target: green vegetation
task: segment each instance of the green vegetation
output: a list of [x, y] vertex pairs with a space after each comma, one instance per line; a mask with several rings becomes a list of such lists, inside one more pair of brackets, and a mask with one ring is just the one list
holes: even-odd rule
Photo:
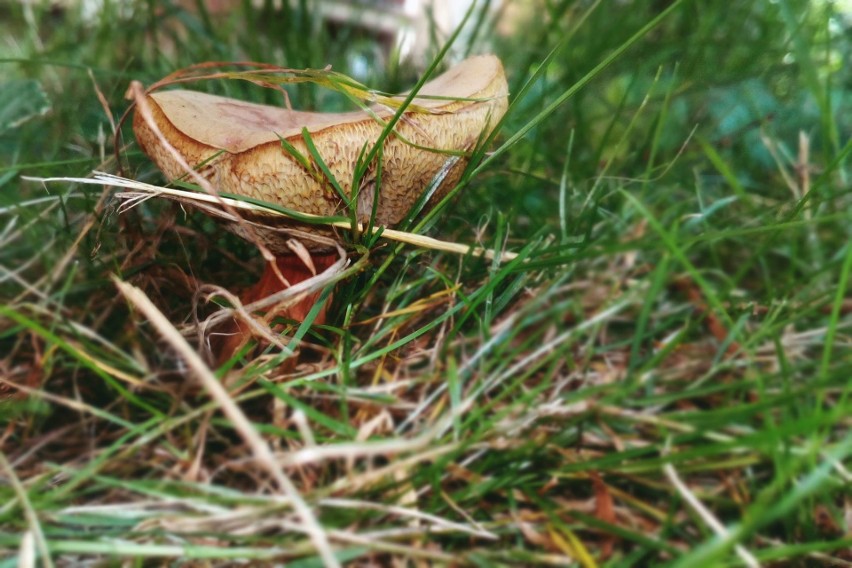
[[[196, 346], [198, 322], [217, 308], [197, 293], [206, 284], [237, 291], [262, 271], [259, 253], [203, 215], [156, 198], [123, 208], [113, 188], [26, 179], [118, 172], [111, 139], [131, 79], [150, 83], [181, 67], [204, 61], [259, 60], [297, 69], [332, 67], [384, 92], [407, 89], [422, 71], [390, 57], [364, 71], [354, 55], [380, 51], [361, 28], [319, 25], [310, 3], [241, 2], [228, 14], [208, 13], [202, 3], [105, 1], [99, 14], [47, 2], [0, 3], [0, 562], [0, 566], [71, 565], [88, 561], [220, 565], [239, 560], [322, 566], [321, 542], [329, 541], [339, 561], [488, 566], [601, 566], [852, 565], [851, 431], [852, 191], [852, 16], [837, 3], [800, 0], [742, 2], [573, 0], [510, 3], [511, 22], [475, 10], [457, 50], [500, 54], [509, 75], [512, 107], [489, 153], [472, 162], [455, 198], [415, 229], [441, 239], [519, 253], [509, 262], [483, 260], [375, 239], [367, 251], [350, 249], [354, 267], [336, 289], [325, 326], [284, 326], [291, 345], [245, 352], [217, 373], [252, 425], [247, 432], [206, 388], [148, 313], [131, 306], [122, 290], [132, 283]], [[124, 128], [119, 151], [126, 176], [157, 185], [164, 181]], [[353, 108], [344, 97], [309, 84], [287, 86], [295, 106], [307, 109]], [[268, 103], [277, 95], [243, 82], [202, 82], [194, 87]], [[259, 433], [272, 451], [271, 461], [248, 442]]]

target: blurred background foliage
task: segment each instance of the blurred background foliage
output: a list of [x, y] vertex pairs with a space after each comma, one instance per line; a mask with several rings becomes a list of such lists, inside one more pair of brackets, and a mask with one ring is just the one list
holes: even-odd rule
[[[687, 3], [567, 102], [546, 123], [536, 128], [520, 150], [512, 153], [510, 166], [558, 181], [567, 156], [567, 133], [574, 132], [569, 175], [575, 184], [594, 179], [605, 166], [609, 175], [632, 177], [648, 168], [652, 143], [656, 160], [648, 173], [659, 174], [682, 152], [671, 175], [679, 175], [690, 186], [696, 173], [706, 188], [722, 185], [717, 171], [691, 171], [696, 163], [707, 164], [700, 140], [713, 145], [721, 155], [744, 165], [735, 173], [745, 189], [758, 195], [770, 194], [777, 166], [760, 135], [776, 140], [784, 158], [796, 155], [799, 131], [809, 136], [814, 155], [826, 146], [836, 153], [852, 127], [850, 108], [850, 20], [834, 3], [799, 0], [721, 3], [695, 0]], [[81, 161], [77, 173], [85, 172], [97, 158], [110, 127], [94, 92], [89, 69], [116, 117], [126, 107], [122, 97], [130, 78], [149, 83], [178, 68], [209, 59], [266, 61], [295, 68], [332, 66], [386, 92], [403, 90], [417, 74], [417, 68], [399, 61], [358, 26], [319, 26], [308, 2], [272, 3], [231, 2], [230, 9], [212, 14], [203, 2], [148, 1], [134, 5], [107, 1], [95, 14], [82, 3], [14, 2], [1, 5], [0, 29], [5, 37], [2, 69], [4, 112], [31, 112], [35, 118], [3, 134], [0, 144], [6, 173], [19, 167], [21, 147], [41, 162]], [[512, 2], [484, 16], [478, 39], [464, 51], [494, 51], [504, 59], [515, 93], [554, 46], [560, 53], [512, 115], [506, 131], [511, 132], [586, 73], [664, 7], [667, 2], [613, 1], [598, 2], [576, 1]], [[300, 108], [334, 110], [345, 104], [334, 95], [303, 84], [294, 99]], [[237, 96], [278, 102], [274, 93], [230, 82], [198, 85]], [[525, 216], [548, 220], [552, 194], [545, 187], [524, 199]], [[488, 192], [493, 198], [513, 189], [511, 179]], [[49, 99], [49, 113], [36, 101]], [[474, 201], [473, 210], [488, 209]], [[0, 126], [12, 118], [0, 116]]]

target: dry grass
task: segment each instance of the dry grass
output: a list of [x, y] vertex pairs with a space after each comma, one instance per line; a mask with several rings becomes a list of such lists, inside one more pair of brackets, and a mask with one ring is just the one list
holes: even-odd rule
[[[847, 38], [828, 33], [833, 8], [783, 2], [761, 6], [676, 4], [662, 15], [636, 2], [617, 24], [603, 3], [555, 2], [529, 32], [499, 45], [513, 83], [513, 107], [491, 154], [477, 156], [450, 206], [405, 231], [368, 235], [341, 248], [337, 264], [274, 302], [319, 289], [330, 312], [326, 323], [263, 320], [235, 297], [264, 263], [260, 253], [184, 203], [221, 208], [219, 198], [166, 186], [128, 138], [119, 149], [130, 168], [125, 178], [88, 172], [118, 171], [106, 141], [129, 79], [154, 78], [193, 62], [285, 51], [293, 68], [344, 65], [356, 34], [331, 41], [322, 29], [281, 22], [251, 6], [215, 25], [170, 3], [140, 11], [182, 26], [175, 51], [158, 52], [153, 37], [170, 29], [128, 19], [120, 35], [107, 20], [85, 45], [73, 39], [85, 24], [66, 12], [61, 29], [51, 28], [51, 11], [3, 7], [21, 26], [0, 56], [21, 81], [32, 75], [54, 106], [0, 135], [0, 226], [0, 566], [195, 564], [562, 566], [850, 565], [850, 272], [848, 167], [850, 126], [840, 109], [849, 102], [848, 70], [831, 63], [851, 53]], [[218, 369], [200, 359], [211, 325], [237, 313], [263, 337]], [[334, 105], [314, 90], [286, 87], [294, 101]], [[783, 63], [792, 41], [797, 62], [809, 61], [816, 73]], [[225, 198], [228, 208], [256, 211], [264, 205]], [[326, 46], [312, 64], [305, 46]], [[138, 56], [121, 72], [124, 50]], [[716, 61], [712, 82], [699, 70]], [[37, 63], [61, 55], [67, 66]], [[76, 69], [75, 56], [94, 72]]]

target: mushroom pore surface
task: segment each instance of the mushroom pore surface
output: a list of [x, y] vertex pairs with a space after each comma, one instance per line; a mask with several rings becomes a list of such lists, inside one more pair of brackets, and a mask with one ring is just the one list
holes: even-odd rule
[[[342, 213], [343, 201], [323, 176], [308, 171], [281, 143], [279, 136], [310, 160], [310, 153], [302, 137], [302, 128], [307, 129], [318, 152], [345, 193], [352, 196], [352, 181], [356, 164], [364, 146], [371, 147], [379, 138], [385, 126], [366, 112], [328, 113], [303, 112], [184, 90], [168, 90], [147, 95], [147, 105], [161, 137], [150, 126], [137, 107], [132, 128], [141, 147], [171, 181], [185, 176], [187, 172], [160, 138], [167, 140], [188, 164], [196, 168], [218, 191], [251, 197], [305, 213], [327, 216]], [[397, 224], [452, 158], [446, 151], [467, 152], [496, 125], [507, 109], [507, 86], [502, 64], [494, 55], [471, 57], [424, 85], [413, 103], [417, 110], [408, 110], [384, 143], [381, 186], [376, 212], [376, 224], [390, 226]], [[372, 165], [357, 189], [357, 217], [366, 223], [373, 209], [375, 169]], [[451, 167], [429, 203], [434, 204], [458, 181], [466, 161], [463, 157]], [[374, 105], [370, 110], [383, 119], [391, 117], [395, 110]], [[270, 249], [282, 249], [274, 233], [263, 236]], [[309, 249], [322, 247], [305, 242]]]

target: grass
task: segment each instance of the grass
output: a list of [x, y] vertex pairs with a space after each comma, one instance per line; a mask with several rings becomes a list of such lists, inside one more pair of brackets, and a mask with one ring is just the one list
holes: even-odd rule
[[[0, 379], [0, 565], [273, 563], [312, 567], [337, 560], [355, 565], [594, 566], [852, 565], [850, 470], [850, 331], [852, 88], [850, 17], [838, 3], [781, 0], [772, 3], [555, 1], [517, 8], [511, 26], [474, 12], [456, 53], [494, 51], [504, 60], [512, 94], [510, 111], [489, 152], [473, 160], [452, 199], [408, 228], [443, 240], [517, 253], [517, 258], [489, 260], [375, 238], [348, 252], [357, 261], [337, 285], [325, 326], [287, 326], [283, 346], [242, 354], [218, 371], [195, 360], [196, 321], [216, 309], [196, 296], [211, 285], [238, 292], [262, 269], [258, 252], [202, 215], [156, 199], [122, 210], [112, 187], [27, 181], [27, 177], [88, 177], [94, 170], [116, 172], [110, 126], [128, 104], [122, 97], [131, 79], [149, 84], [180, 67], [208, 60], [260, 60], [298, 68], [332, 67], [382, 91], [401, 91], [416, 81], [419, 69], [390, 57], [365, 68], [352, 55], [379, 51], [359, 28], [315, 26], [310, 2], [294, 2], [285, 18], [246, 1], [224, 16], [169, 2], [107, 3], [99, 15], [37, 3], [0, 5]], [[149, 184], [164, 182], [126, 130], [120, 152], [126, 175]], [[301, 108], [352, 108], [328, 91], [299, 84], [288, 90]], [[236, 82], [206, 82], [197, 88], [271, 103], [268, 92]], [[442, 67], [437, 40], [426, 58]]]

